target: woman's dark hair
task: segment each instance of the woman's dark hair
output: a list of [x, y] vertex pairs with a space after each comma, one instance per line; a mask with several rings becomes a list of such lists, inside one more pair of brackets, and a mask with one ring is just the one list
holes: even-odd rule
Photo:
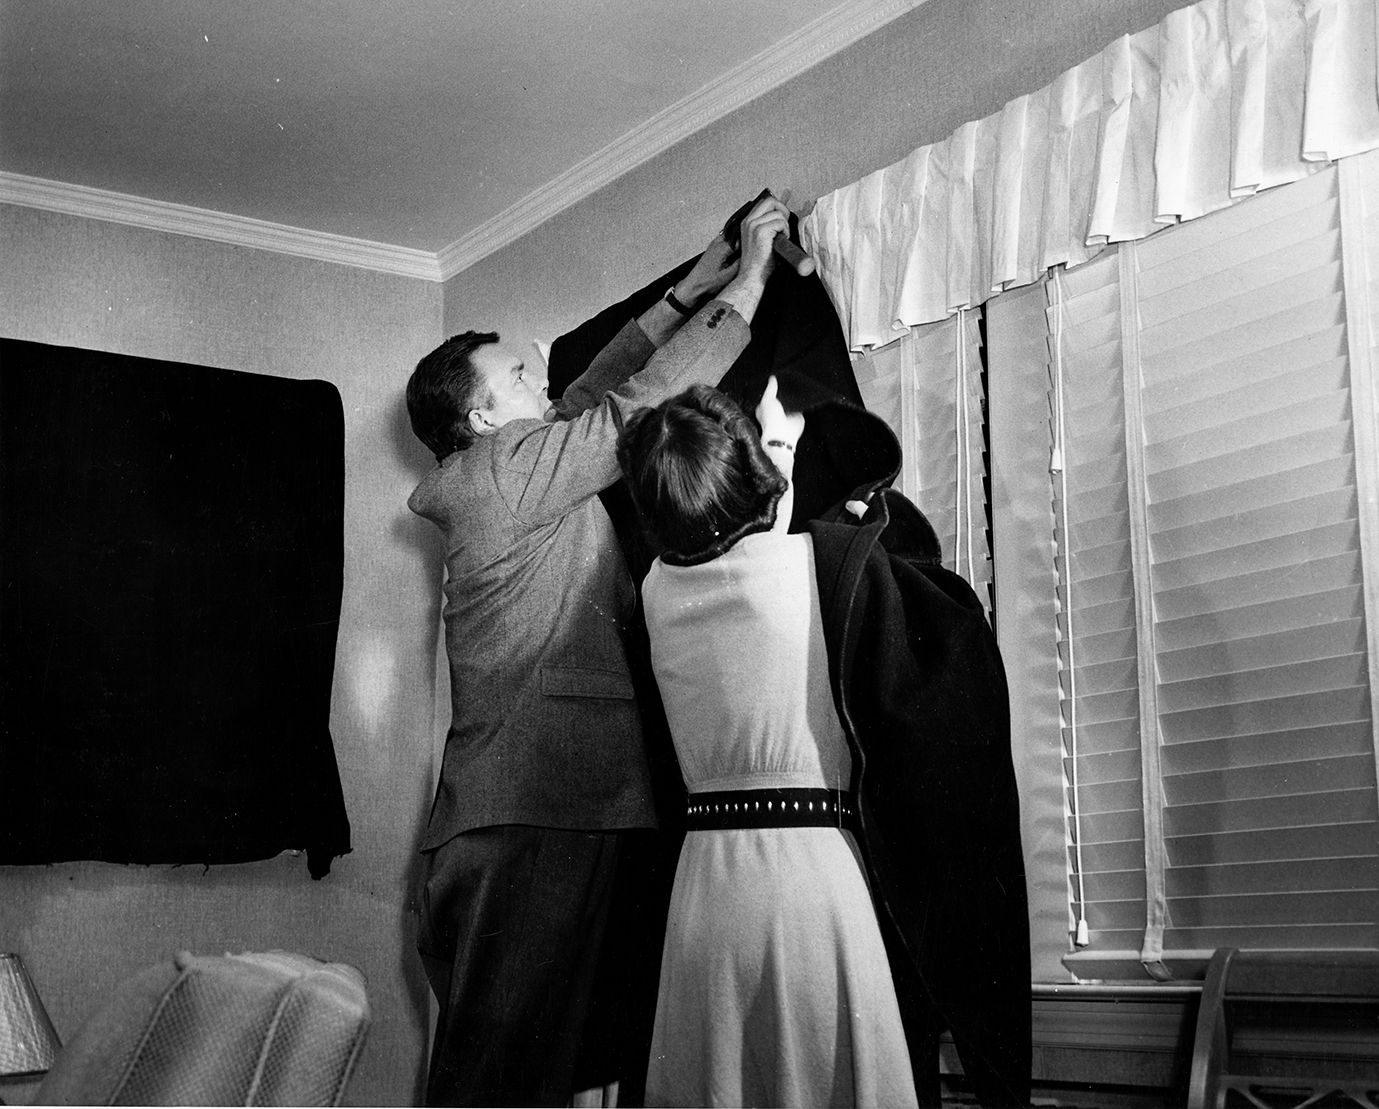
[[685, 565], [700, 563], [720, 555], [746, 534], [771, 528], [787, 482], [762, 449], [756, 425], [730, 397], [707, 385], [696, 385], [654, 408], [638, 410], [629, 420], [619, 439], [618, 460], [646, 529], [665, 549], [665, 561]]
[[439, 462], [455, 451], [467, 449], [476, 437], [468, 422], [469, 410], [492, 403], [491, 399], [485, 399], [487, 385], [479, 376], [470, 357], [477, 348], [500, 341], [498, 334], [469, 331], [451, 337], [419, 361], [406, 386], [406, 402], [412, 428], [419, 440], [428, 447]]

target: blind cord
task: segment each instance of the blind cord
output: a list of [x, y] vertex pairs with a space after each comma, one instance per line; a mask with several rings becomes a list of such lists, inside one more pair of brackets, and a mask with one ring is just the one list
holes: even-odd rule
[[954, 384], [956, 388], [953, 398], [953, 453], [956, 457], [957, 467], [953, 476], [956, 483], [953, 493], [954, 504], [953, 509], [953, 573], [960, 575], [963, 570], [963, 524], [968, 522], [964, 520], [963, 467], [963, 427], [965, 420], [963, 409], [963, 355], [963, 310], [957, 309], [957, 334], [953, 372]]
[[975, 580], [975, 570], [973, 545], [971, 451], [970, 400], [967, 390], [970, 358], [967, 332], [968, 310], [959, 310], [958, 317], [956, 384], [956, 466], [957, 474], [954, 570], [961, 574], [960, 554], [965, 554], [967, 569], [966, 579], [971, 585]]
[[963, 346], [962, 363], [964, 407], [964, 469], [966, 476], [966, 498], [964, 502], [966, 515], [966, 551], [969, 574], [969, 583], [975, 584], [976, 578], [974, 555], [974, 541], [975, 525], [973, 521], [972, 431], [971, 412], [972, 397], [969, 390], [971, 369], [971, 349], [968, 337], [969, 315], [964, 310], [962, 336]]
[[1068, 723], [1070, 736], [1071, 786], [1070, 811], [1074, 832], [1075, 874], [1077, 913], [1074, 941], [1079, 948], [1089, 944], [1089, 930], [1085, 915], [1085, 895], [1078, 771], [1076, 674], [1073, 619], [1071, 557], [1069, 535], [1063, 352], [1064, 304], [1061, 269], [1055, 268], [1053, 272], [1054, 305], [1053, 332], [1054, 439], [1050, 462], [1050, 472], [1058, 476], [1060, 495], [1060, 519], [1063, 553], [1063, 571], [1061, 575], [1066, 599], [1065, 616], [1067, 631], [1067, 647], [1069, 691]]

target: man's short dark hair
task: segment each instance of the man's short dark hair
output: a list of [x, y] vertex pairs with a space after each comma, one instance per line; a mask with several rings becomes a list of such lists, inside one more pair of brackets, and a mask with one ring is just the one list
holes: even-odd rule
[[493, 398], [476, 370], [471, 356], [478, 347], [499, 342], [499, 334], [468, 331], [449, 338], [419, 361], [407, 384], [406, 401], [412, 428], [419, 440], [428, 447], [439, 461], [456, 451], [467, 449], [476, 437], [469, 424], [468, 415], [472, 409], [491, 405]]
[[665, 549], [664, 558], [672, 563], [695, 564], [717, 556], [746, 534], [771, 528], [787, 481], [764, 452], [756, 425], [731, 398], [710, 386], [697, 385], [653, 408], [640, 410], [630, 418], [619, 439], [618, 459], [645, 527]]

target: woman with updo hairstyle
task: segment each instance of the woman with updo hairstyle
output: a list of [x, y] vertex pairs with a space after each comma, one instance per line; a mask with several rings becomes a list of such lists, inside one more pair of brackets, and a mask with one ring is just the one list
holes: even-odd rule
[[664, 549], [642, 584], [653, 666], [688, 794], [686, 827], [669, 910], [647, 1086], [648, 1105], [915, 1106], [915, 1087], [894, 984], [855, 833], [854, 760], [833, 700], [810, 536], [789, 531], [795, 446], [805, 425], [803, 415], [785, 413], [771, 377], [756, 412], [760, 429], [730, 397], [702, 385], [631, 417], [620, 438], [619, 461], [645, 528]]
[[770, 529], [776, 518], [778, 503], [791, 484], [766, 453], [754, 424], [730, 397], [709, 386], [698, 385], [653, 409], [644, 409], [633, 415], [620, 438], [619, 459], [646, 528], [665, 550], [665, 560], [677, 565], [697, 564], [717, 556], [746, 534]]

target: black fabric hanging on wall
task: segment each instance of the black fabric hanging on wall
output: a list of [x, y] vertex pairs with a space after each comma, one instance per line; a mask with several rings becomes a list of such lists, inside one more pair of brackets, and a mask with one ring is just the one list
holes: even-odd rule
[[328, 722], [343, 574], [343, 412], [333, 385], [0, 339], [0, 864], [31, 864], [84, 859], [126, 863], [233, 863], [304, 849], [313, 878], [350, 849], [350, 834]]

